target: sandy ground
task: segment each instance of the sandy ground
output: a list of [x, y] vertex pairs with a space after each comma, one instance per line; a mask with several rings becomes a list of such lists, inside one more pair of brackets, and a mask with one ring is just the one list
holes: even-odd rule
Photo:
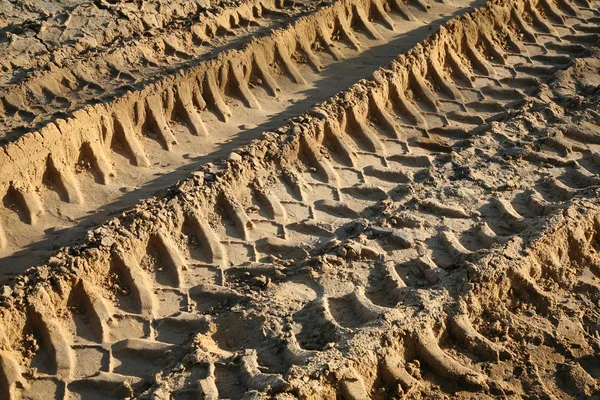
[[[192, 20], [238, 42], [234, 48], [200, 58], [177, 74], [140, 81], [126, 93], [52, 123], [47, 120], [6, 146], [2, 247], [7, 255], [0, 262], [8, 283], [0, 289], [0, 394], [7, 399], [218, 399], [557, 398], [596, 398], [600, 395], [599, 320], [600, 138], [600, 14], [596, 3], [583, 0], [500, 1], [458, 4], [338, 0], [330, 3], [258, 3], [228, 4], [218, 12]], [[85, 235], [81, 214], [99, 209], [95, 227]], [[236, 30], [245, 17], [263, 33]], [[40, 239], [39, 231], [62, 224], [59, 234]], [[18, 24], [19, 16], [9, 10], [5, 27]], [[71, 245], [49, 256], [49, 246]], [[39, 17], [30, 6], [27, 19]], [[165, 179], [149, 178], [161, 170]], [[131, 5], [117, 2], [109, 10]]]

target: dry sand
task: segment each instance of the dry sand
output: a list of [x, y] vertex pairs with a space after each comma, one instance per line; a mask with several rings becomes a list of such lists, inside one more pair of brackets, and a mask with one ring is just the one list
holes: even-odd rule
[[[198, 11], [209, 5], [180, 3], [159, 10], [169, 33], [144, 35], [164, 65], [171, 63], [156, 43], [174, 34], [189, 54], [188, 62], [131, 71], [145, 44], [99, 44], [118, 56], [135, 81], [123, 94], [102, 83], [108, 95], [95, 105], [76, 88], [61, 120], [47, 103], [36, 121], [21, 117], [42, 104], [37, 96], [26, 96], [28, 82], [49, 82], [68, 71], [59, 65], [57, 75], [45, 75], [43, 54], [38, 65], [11, 64], [3, 88], [25, 100], [8, 110], [5, 151], [0, 154], [0, 186], [5, 191], [1, 243], [6, 255], [0, 262], [8, 284], [0, 289], [0, 397], [10, 399], [249, 399], [540, 398], [563, 399], [600, 397], [600, 238], [600, 176], [600, 14], [597, 2], [554, 0], [425, 3], [421, 1], [339, 0], [326, 3], [251, 2], [225, 5], [210, 13]], [[41, 18], [45, 9], [53, 22], [62, 13], [41, 5], [24, 16], [7, 9], [3, 30]], [[133, 10], [129, 22], [148, 17], [144, 7], [106, 2], [106, 22], [124, 8]], [[87, 67], [106, 57], [80, 55], [67, 36], [53, 42]], [[197, 47], [183, 42], [214, 32], [212, 43]], [[20, 50], [8, 51], [12, 58], [23, 59]]]

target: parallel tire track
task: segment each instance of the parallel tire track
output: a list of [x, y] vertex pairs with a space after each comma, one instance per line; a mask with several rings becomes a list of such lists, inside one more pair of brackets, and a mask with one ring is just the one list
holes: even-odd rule
[[[370, 57], [363, 47], [383, 44], [383, 35], [390, 40], [408, 32], [418, 40], [424, 36], [422, 29], [427, 23], [440, 24], [439, 17], [423, 5], [392, 2], [342, 0], [309, 11], [304, 17], [274, 17], [272, 24], [288, 23], [281, 29], [268, 31], [268, 35], [245, 41], [241, 49], [233, 49], [201, 60], [194, 66], [148, 84], [143, 89], [131, 91], [109, 102], [89, 106], [73, 112], [67, 119], [58, 119], [6, 146], [0, 157], [0, 192], [3, 202], [0, 212], [0, 231], [6, 226], [18, 226], [19, 230], [5, 232], [3, 242], [6, 256], [45, 238], [41, 233], [58, 227], [68, 227], [87, 214], [122, 198], [123, 194], [153, 183], [157, 174], [171, 174], [194, 163], [194, 155], [206, 155], [227, 139], [247, 140], [243, 136], [251, 123], [267, 123], [275, 112], [279, 118], [314, 85], [332, 72], [330, 66], [347, 57], [359, 61]], [[291, 5], [275, 2], [245, 3], [234, 9], [227, 9], [214, 18], [201, 21], [201, 32], [246, 32], [241, 20], [258, 23], [266, 15], [285, 13]], [[448, 14], [468, 11], [468, 3], [457, 6], [435, 5], [432, 10]], [[54, 244], [51, 238], [45, 246]], [[327, 93], [333, 95], [339, 88]]]
[[[562, 177], [540, 180], [541, 173], [521, 177], [523, 190], [499, 190], [522, 171], [495, 160], [483, 174], [498, 174], [493, 188], [481, 186], [476, 176], [453, 187], [465, 191], [463, 205], [433, 186], [451, 175], [459, 182], [471, 173], [450, 162], [479, 155], [469, 152], [470, 143], [488, 143], [497, 150], [497, 138], [512, 133], [494, 130], [498, 123], [532, 100], [529, 94], [543, 90], [543, 80], [557, 71], [556, 61], [565, 69], [596, 40], [597, 14], [587, 3], [562, 1], [494, 1], [464, 18], [451, 21], [440, 32], [368, 79], [245, 149], [220, 172], [208, 169], [174, 189], [169, 199], [153, 201], [99, 229], [90, 245], [59, 257], [19, 279], [3, 313], [0, 387], [6, 398], [34, 398], [36, 393], [54, 394], [55, 398], [125, 397], [148, 390], [159, 398], [170, 391], [179, 397], [240, 398], [246, 393], [291, 393], [300, 397], [370, 398], [374, 393], [394, 395], [461, 388], [497, 395], [524, 395], [515, 391], [530, 384], [532, 393], [543, 394], [549, 388], [567, 397], [568, 385], [554, 385], [550, 375], [532, 366], [517, 377], [518, 385], [489, 380], [489, 363], [513, 359], [521, 369], [527, 343], [542, 343], [559, 352], [561, 339], [550, 335], [553, 314], [569, 309], [563, 299], [590, 310], [587, 302], [597, 297], [597, 271], [593, 268], [597, 238], [596, 205], [574, 200], [596, 190], [596, 179], [573, 163], [535, 151], [523, 155], [523, 159], [553, 161]], [[581, 356], [592, 354], [598, 329], [596, 314], [585, 320], [581, 335], [563, 339], [579, 346]], [[577, 383], [582, 391], [594, 391], [591, 373], [568, 365], [561, 376]], [[175, 367], [169, 386], [152, 385], [155, 374]], [[595, 135], [590, 131], [569, 131], [587, 150]], [[571, 295], [574, 286], [587, 289], [581, 298]], [[565, 200], [578, 203], [565, 212]], [[564, 281], [564, 266], [569, 266], [569, 279]], [[486, 124], [480, 133], [472, 128]]]
[[[198, 4], [171, 4], [154, 12], [163, 16], [163, 20], [158, 19], [147, 11], [148, 3], [136, 12], [128, 10], [113, 24], [107, 23], [108, 34], [93, 33], [100, 39], [89, 40], [96, 43], [91, 47], [82, 37], [77, 42], [69, 41], [67, 35], [61, 36], [65, 42], [47, 44], [43, 50], [36, 51], [36, 46], [21, 48], [19, 35], [9, 34], [7, 58], [1, 62], [11, 64], [11, 47], [34, 53], [25, 58], [29, 61], [14, 71], [5, 71], [4, 81], [0, 89], [0, 119], [3, 123], [2, 141], [14, 141], [23, 133], [35, 130], [49, 121], [59, 118], [89, 104], [98, 103], [100, 99], [110, 100], [135, 87], [142, 87], [154, 81], [156, 75], [173, 73], [179, 69], [193, 67], [195, 60], [209, 53], [253, 35], [288, 18], [300, 14], [307, 9], [302, 3], [286, 4], [279, 1], [246, 1], [233, 6], [205, 9]], [[127, 5], [107, 5], [113, 14], [119, 15]], [[104, 16], [101, 11], [91, 23], [99, 23]], [[85, 8], [97, 9], [97, 4], [86, 4], [76, 8]], [[55, 29], [46, 29], [46, 34], [52, 38]], [[34, 37], [44, 42], [44, 34]], [[80, 20], [78, 15], [70, 15], [72, 19]], [[18, 26], [6, 28], [20, 30]]]

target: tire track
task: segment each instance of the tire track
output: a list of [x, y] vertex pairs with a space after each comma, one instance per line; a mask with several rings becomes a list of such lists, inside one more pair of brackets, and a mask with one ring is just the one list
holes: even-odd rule
[[[527, 383], [540, 395], [551, 385], [550, 375], [531, 366], [526, 345], [546, 338], [554, 311], [565, 311], [547, 294], [550, 281], [561, 282], [561, 264], [572, 266], [574, 277], [558, 294], [588, 308], [568, 290], [577, 284], [596, 294], [586, 254], [593, 257], [596, 206], [580, 201], [561, 214], [566, 201], [534, 190], [542, 175], [486, 156], [499, 151], [497, 136], [519, 133], [519, 127], [493, 122], [474, 134], [461, 123], [442, 130], [433, 123], [450, 112], [422, 111], [442, 101], [424, 101], [431, 75], [414, 72], [432, 62], [460, 59], [461, 65], [442, 75], [450, 93], [484, 92], [505, 109], [527, 96], [527, 88], [518, 96], [501, 85], [493, 88], [468, 65], [490, 63], [490, 54], [462, 39], [492, 35], [494, 25], [509, 26], [516, 19], [540, 14], [525, 3], [494, 2], [460, 20], [453, 20], [438, 34], [375, 75], [282, 129], [239, 151], [242, 160], [229, 160], [223, 172], [207, 169], [174, 190], [166, 200], [153, 200], [96, 231], [89, 245], [52, 259], [53, 271], [44, 266], [19, 279], [14, 289], [29, 292], [10, 297], [11, 306], [3, 310], [6, 349], [1, 356], [3, 390], [7, 397], [51, 392], [58, 398], [89, 393], [99, 396], [98, 386], [115, 388], [112, 396], [137, 394], [146, 390], [157, 373], [186, 358], [167, 385], [151, 388], [158, 395], [242, 398], [244, 393], [289, 390], [298, 397], [369, 398], [372, 393], [439, 393], [464, 388], [494, 395], [517, 395]], [[493, 331], [477, 318], [486, 310], [500, 316], [506, 310], [519, 325], [507, 334], [516, 341], [501, 345], [486, 337]], [[503, 359], [518, 351], [515, 366], [525, 371], [516, 384], [493, 383], [485, 360]], [[483, 179], [460, 166], [474, 167], [487, 161], [489, 168], [476, 171], [494, 179]], [[534, 304], [540, 319], [529, 323], [521, 319]], [[473, 76], [471, 89], [455, 84], [456, 76]], [[582, 355], [592, 354], [593, 338], [578, 344]], [[566, 366], [563, 379], [585, 375], [578, 368]], [[534, 54], [521, 70], [540, 73]], [[524, 190], [505, 190], [517, 175]], [[484, 73], [500, 74], [504, 67], [494, 64]], [[521, 345], [518, 336], [528, 331], [535, 333]], [[400, 137], [410, 128], [423, 134]], [[501, 111], [491, 111], [486, 119], [493, 121]], [[25, 338], [16, 351], [14, 338]], [[22, 374], [21, 365], [37, 368]], [[533, 120], [533, 111], [520, 119]], [[536, 273], [536, 262], [546, 265]], [[499, 302], [487, 294], [498, 293]], [[552, 389], [567, 393], [565, 386]], [[579, 343], [572, 337], [564, 343]]]
[[220, 4], [200, 1], [186, 2], [178, 1], [167, 4], [159, 0], [139, 4], [99, 1], [66, 2], [33, 4], [13, 3], [6, 1], [2, 3], [3, 18], [0, 22], [0, 47], [5, 56], [0, 63], [0, 70], [3, 74], [1, 79], [2, 85], [25, 80], [37, 69], [47, 68], [49, 63], [56, 63], [57, 67], [63, 62], [77, 58], [85, 57], [86, 52], [93, 51], [113, 46], [118, 40], [126, 41], [143, 34], [147, 36], [156, 35], [160, 29], [169, 29], [189, 22], [201, 15], [206, 16], [207, 7], [213, 12], [219, 12]]
[[[393, 3], [341, 1], [318, 9], [299, 19], [281, 17], [274, 22], [288, 21], [290, 26], [246, 43], [242, 49], [230, 50], [202, 61], [196, 66], [180, 74], [163, 78], [139, 91], [130, 92], [109, 103], [86, 107], [64, 120], [58, 120], [6, 147], [0, 163], [4, 171], [0, 184], [4, 207], [0, 212], [4, 226], [19, 226], [18, 232], [6, 236], [5, 255], [21, 250], [21, 259], [31, 257], [31, 249], [46, 255], [49, 248], [65, 244], [68, 239], [57, 227], [70, 227], [80, 220], [84, 230], [113, 212], [119, 212], [142, 197], [148, 196], [184, 177], [188, 168], [222, 156], [239, 144], [226, 145], [228, 141], [246, 142], [267, 128], [279, 126], [285, 118], [355, 82], [354, 73], [340, 80], [331, 78], [336, 66], [350, 70], [351, 59], [365, 63], [365, 77], [378, 65], [381, 58], [391, 60], [397, 53], [429, 34], [423, 26], [440, 24], [443, 20], [426, 8]], [[251, 2], [202, 23], [217, 32], [216, 24], [239, 24], [239, 18], [259, 21]], [[461, 13], [469, 9], [468, 3], [460, 6], [435, 5], [433, 9], [445, 14]], [[87, 213], [107, 206], [103, 214], [81, 220]], [[280, 9], [277, 4], [261, 4], [263, 11]], [[371, 61], [371, 52], [377, 56]]]
[[[301, 3], [287, 5], [278, 1], [243, 2], [235, 7], [217, 8], [208, 11], [198, 5], [188, 4], [180, 10], [181, 5], [173, 4], [154, 13], [163, 15], [172, 14], [162, 22], [142, 7], [137, 14], [125, 6], [120, 6], [127, 22], [122, 26], [107, 25], [107, 29], [116, 31], [111, 33], [120, 35], [118, 39], [105, 35], [95, 50], [83, 50], [84, 44], [77, 42], [74, 47], [69, 41], [63, 48], [53, 50], [54, 58], [49, 60], [41, 54], [27, 59], [41, 64], [28, 66], [31, 73], [20, 72], [5, 84], [1, 91], [0, 116], [4, 122], [2, 138], [5, 142], [16, 140], [25, 133], [38, 130], [48, 123], [58, 118], [63, 118], [88, 105], [109, 102], [131, 90], [138, 90], [156, 81], [156, 76], [172, 74], [182, 69], [193, 68], [199, 58], [225, 50], [286, 20], [310, 9]], [[18, 41], [18, 36], [11, 35], [11, 42]], [[56, 32], [52, 29], [47, 29], [49, 36]], [[178, 12], [188, 16], [182, 18], [177, 16]], [[93, 8], [97, 5], [86, 5]]]
[[[375, 394], [384, 396], [423, 395], [440, 398], [443, 392], [469, 389], [494, 396], [554, 396], [568, 399], [584, 393], [589, 397], [597, 391], [597, 373], [593, 367], [598, 328], [594, 302], [598, 292], [596, 265], [597, 203], [577, 200], [580, 196], [596, 197], [597, 187], [589, 184], [567, 198], [551, 190], [542, 190], [545, 200], [534, 188], [548, 180], [543, 170], [531, 176], [522, 174], [531, 169], [519, 164], [493, 187], [484, 186], [491, 194], [466, 200], [473, 208], [453, 207], [431, 201], [419, 201], [423, 208], [408, 209], [410, 217], [394, 215], [382, 223], [357, 229], [339, 229], [335, 236], [345, 243], [330, 241], [302, 261], [279, 267], [289, 276], [285, 279], [248, 265], [241, 270], [271, 278], [273, 287], [262, 288], [266, 293], [257, 296], [248, 291], [250, 300], [243, 310], [255, 318], [267, 318], [262, 326], [277, 327], [284, 338], [279, 348], [290, 362], [303, 364], [309, 359], [307, 371], [294, 375], [288, 392], [302, 398], [372, 398]], [[183, 376], [207, 368], [207, 357], [223, 357], [201, 347], [192, 347], [193, 357], [173, 372], [166, 371], [161, 381], [140, 398], [161, 394], [203, 395], [202, 384], [197, 388], [184, 384]], [[487, 133], [505, 138], [518, 133], [536, 112], [546, 113], [554, 107], [546, 102], [541, 110], [530, 111], [499, 127], [494, 125], [478, 135], [471, 147], [483, 150]], [[411, 249], [410, 238], [425, 227], [431, 228], [430, 238], [442, 232], [437, 245], [431, 240], [413, 262], [403, 262], [392, 249]], [[295, 299], [289, 284], [290, 278], [318, 292], [313, 301], [297, 303], [297, 313], [287, 309], [278, 314], [276, 298]], [[540, 160], [554, 160], [557, 174], [580, 168], [578, 162], [558, 161], [539, 152], [522, 158], [539, 168]], [[465, 287], [458, 284], [457, 302], [440, 295], [424, 295], [421, 288], [448, 290], [454, 282], [471, 282]], [[597, 62], [584, 61], [569, 69], [571, 75], [595, 75]], [[459, 182], [456, 186], [468, 193], [470, 187], [494, 181], [479, 176], [474, 183]], [[559, 119], [555, 126], [542, 119], [539, 123], [549, 132], [569, 127]], [[513, 147], [492, 150], [514, 161]], [[238, 354], [223, 358], [228, 368], [237, 368]], [[235, 271], [230, 284], [242, 291], [247, 280], [238, 281]], [[517, 175], [521, 177], [520, 188], [506, 188]], [[447, 188], [422, 194], [424, 198], [440, 196]], [[531, 137], [543, 138], [545, 133], [529, 127]], [[456, 164], [473, 168], [479, 164], [455, 159]], [[450, 218], [436, 221], [427, 217], [432, 212]], [[465, 227], [449, 219], [474, 219]], [[285, 324], [291, 314], [301, 329]], [[389, 228], [389, 224], [412, 230], [400, 233]], [[585, 310], [587, 317], [580, 320], [574, 310]], [[391, 266], [378, 263], [393, 254]], [[579, 121], [584, 126], [599, 119], [591, 112], [591, 121]], [[488, 367], [490, 362], [502, 364], [502, 369]], [[491, 166], [490, 177], [498, 176], [496, 167]], [[597, 97], [586, 108], [596, 109]], [[589, 144], [579, 151], [589, 156]], [[397, 307], [408, 310], [398, 317]], [[445, 309], [438, 309], [440, 296]], [[526, 382], [526, 389], [513, 381]], [[507, 164], [495, 160], [503, 170]], [[391, 330], [387, 321], [395, 321]], [[237, 354], [246, 346], [241, 343]], [[549, 357], [556, 361], [548, 365]]]
[[[300, 398], [371, 398], [375, 396], [440, 396], [449, 392], [456, 396], [470, 396], [474, 390], [481, 395], [518, 397], [552, 395], [569, 399], [583, 393], [591, 396], [597, 389], [597, 373], [593, 368], [598, 319], [593, 303], [598, 293], [597, 274], [588, 267], [594, 265], [598, 204], [578, 203], [551, 217], [551, 223], [545, 228], [538, 226], [528, 231], [539, 238], [526, 245], [527, 255], [507, 258], [504, 253], [509, 247], [496, 248], [470, 266], [470, 288], [456, 287], [457, 300], [453, 301], [441, 294], [434, 298], [421, 295], [418, 308], [414, 303], [419, 291], [397, 284], [398, 278], [383, 272], [387, 300], [393, 292], [400, 294], [384, 307], [375, 303], [372, 284], [380, 281], [376, 275], [362, 282], [351, 282], [358, 287], [340, 298], [327, 297], [308, 304], [293, 317], [308, 330], [295, 336], [284, 329], [281, 347], [290, 363], [305, 365], [303, 372], [292, 372], [286, 391]], [[184, 396], [211, 395], [206, 389], [213, 373], [195, 382], [196, 377], [217, 365], [242, 378], [246, 372], [237, 372], [243, 362], [244, 349], [233, 354], [219, 354], [208, 346], [194, 345], [188, 358], [173, 371], [162, 376], [158, 383], [139, 398], [169, 394]], [[441, 282], [458, 281], [466, 278], [463, 270], [446, 271]], [[348, 263], [353, 272], [371, 261], [363, 255]], [[264, 304], [281, 290], [263, 289], [269, 293], [262, 296], [247, 295]], [[335, 289], [327, 286], [327, 271], [321, 271], [319, 284], [332, 293]], [[265, 315], [263, 311], [248, 304], [250, 319]], [[215, 395], [238, 397], [244, 392], [218, 392], [217, 385], [212, 385]], [[589, 316], [580, 321], [572, 314], [573, 310], [584, 308]], [[253, 392], [251, 386], [243, 386], [252, 394], [266, 394], [271, 387], [267, 385]], [[262, 324], [269, 327], [283, 316], [275, 315]], [[551, 353], [556, 362], [550, 365], [545, 362]], [[307, 343], [305, 335], [312, 332], [312, 343]], [[489, 368], [490, 364], [501, 365], [505, 372], [497, 368]], [[526, 389], [515, 384], [515, 380], [527, 384]], [[573, 353], [563, 351], [566, 346], [575, 349]], [[263, 370], [268, 368], [267, 360], [262, 361]], [[446, 301], [440, 309], [440, 296]], [[270, 312], [276, 312], [277, 307], [268, 307]], [[226, 390], [227, 381], [219, 384]], [[274, 286], [285, 285], [274, 280]], [[517, 378], [512, 371], [521, 371]], [[345, 269], [338, 264], [338, 271]]]

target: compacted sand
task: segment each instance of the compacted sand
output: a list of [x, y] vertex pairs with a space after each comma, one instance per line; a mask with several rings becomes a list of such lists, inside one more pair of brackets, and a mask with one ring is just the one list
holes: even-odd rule
[[600, 127], [600, 4], [593, 0], [504, 0], [476, 1], [374, 0], [201, 2], [197, 1], [0, 1], [0, 141], [0, 283], [0, 399], [289, 399], [504, 398], [583, 399], [600, 397]]

